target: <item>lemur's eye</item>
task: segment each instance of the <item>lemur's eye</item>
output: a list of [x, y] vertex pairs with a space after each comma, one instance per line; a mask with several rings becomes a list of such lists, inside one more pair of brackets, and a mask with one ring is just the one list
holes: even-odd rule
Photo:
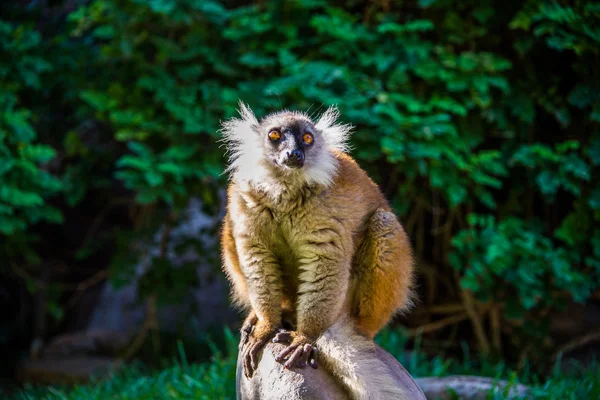
[[277, 130], [271, 130], [268, 135], [270, 140], [275, 141], [280, 139], [281, 137], [281, 133]]
[[313, 141], [314, 140], [312, 135], [309, 133], [305, 133], [303, 136], [303, 140], [305, 144], [311, 144]]

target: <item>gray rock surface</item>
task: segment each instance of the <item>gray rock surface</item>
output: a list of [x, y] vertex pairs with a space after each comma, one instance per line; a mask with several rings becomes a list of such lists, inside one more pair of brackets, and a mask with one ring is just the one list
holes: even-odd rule
[[[239, 353], [238, 357], [236, 387], [238, 400], [344, 400], [348, 399], [348, 395], [344, 391], [340, 384], [323, 368], [315, 369], [308, 367], [302, 369], [286, 370], [280, 363], [276, 362], [274, 357], [286, 347], [281, 344], [268, 343], [262, 353], [258, 368], [250, 379], [244, 377]], [[411, 400], [425, 400], [425, 396], [419, 387], [408, 373], [398, 362], [395, 358], [381, 348], [377, 348], [376, 356], [386, 364], [397, 379], [398, 385], [404, 387]]]

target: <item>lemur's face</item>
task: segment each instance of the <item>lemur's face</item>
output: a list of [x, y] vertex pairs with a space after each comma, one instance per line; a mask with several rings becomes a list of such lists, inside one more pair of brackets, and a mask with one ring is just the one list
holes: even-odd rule
[[351, 126], [337, 123], [338, 113], [336, 107], [330, 107], [315, 124], [306, 113], [283, 111], [268, 115], [259, 121], [248, 107], [241, 102], [239, 111], [241, 119], [233, 118], [223, 123], [221, 130], [228, 148], [230, 163], [228, 170], [240, 182], [250, 182], [253, 186], [277, 193], [282, 186], [295, 186], [302, 184], [328, 185], [332, 183], [338, 164], [333, 152], [338, 151], [342, 152], [347, 150], [346, 142], [349, 136]]
[[318, 160], [318, 156], [323, 147], [321, 133], [310, 120], [303, 116], [288, 112], [284, 112], [269, 116], [265, 120], [261, 121], [257, 134], [262, 135], [261, 141], [264, 147], [264, 157], [277, 168], [286, 170], [295, 169], [300, 169], [307, 165], [314, 165]]

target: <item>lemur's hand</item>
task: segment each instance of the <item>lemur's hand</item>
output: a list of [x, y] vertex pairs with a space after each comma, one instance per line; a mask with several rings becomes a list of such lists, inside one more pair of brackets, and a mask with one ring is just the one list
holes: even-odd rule
[[242, 350], [248, 341], [256, 323], [257, 323], [258, 319], [254, 311], [251, 311], [246, 319], [243, 324], [240, 331], [241, 335], [239, 346], [239, 350]]
[[276, 361], [281, 362], [285, 361], [284, 366], [287, 369], [291, 369], [295, 367], [304, 368], [308, 364], [315, 369], [318, 367], [317, 360], [317, 349], [314, 344], [314, 341], [295, 331], [280, 330], [275, 336], [272, 342], [279, 343], [289, 343], [288, 347], [281, 352], [276, 358]]
[[252, 332], [242, 338], [246, 343], [241, 344], [242, 348], [243, 365], [245, 377], [251, 378], [258, 365], [258, 353], [276, 332], [277, 327], [257, 319], [252, 329], [251, 321], [247, 320], [244, 324], [245, 327], [247, 321], [250, 328], [243, 328], [243, 336], [248, 330]]

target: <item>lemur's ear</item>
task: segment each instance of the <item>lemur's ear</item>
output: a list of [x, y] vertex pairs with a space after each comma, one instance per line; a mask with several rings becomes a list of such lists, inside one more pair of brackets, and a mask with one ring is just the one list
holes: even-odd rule
[[238, 104], [239, 107], [238, 112], [241, 118], [234, 117], [221, 123], [221, 128], [219, 131], [223, 137], [221, 141], [226, 145], [229, 156], [229, 166], [225, 172], [230, 172], [238, 168], [237, 162], [242, 155], [252, 153], [258, 151], [257, 146], [257, 128], [259, 124], [258, 120], [249, 106], [240, 100]]
[[337, 106], [330, 106], [322, 115], [316, 123], [316, 128], [322, 132], [324, 140], [329, 148], [338, 150], [346, 153], [349, 149], [348, 141], [353, 127], [348, 124], [337, 123], [339, 116], [339, 111]]
[[241, 119], [234, 117], [222, 123], [220, 131], [226, 142], [243, 140], [244, 136], [250, 134], [259, 125], [258, 121], [253, 112], [248, 105], [244, 103], [240, 100], [238, 104], [239, 108], [237, 112], [241, 115]]
[[243, 102], [244, 101], [239, 100], [238, 105], [239, 107], [238, 112], [242, 118], [242, 121], [246, 122], [254, 127], [258, 125], [258, 121], [254, 113], [248, 105]]

